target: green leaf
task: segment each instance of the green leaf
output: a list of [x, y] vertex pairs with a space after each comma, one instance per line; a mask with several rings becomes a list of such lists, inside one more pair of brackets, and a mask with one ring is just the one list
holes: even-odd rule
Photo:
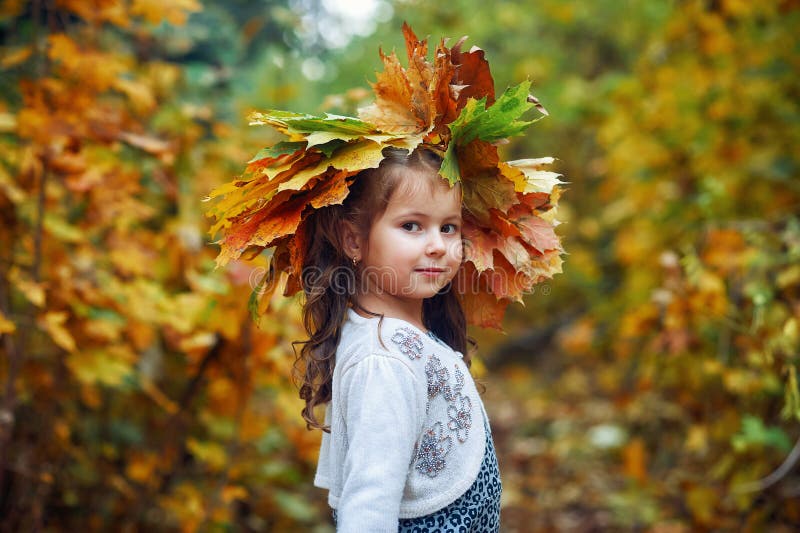
[[323, 131], [363, 135], [378, 132], [373, 125], [355, 118], [329, 114], [326, 113], [324, 117], [319, 117], [311, 115], [306, 115], [302, 117], [287, 120], [290, 130], [300, 133], [309, 133]]
[[250, 125], [270, 125], [280, 128], [285, 128], [294, 133], [334, 132], [346, 134], [364, 135], [368, 134], [379, 133], [375, 126], [356, 118], [325, 113], [324, 117], [307, 114], [301, 114], [276, 110], [269, 110], [264, 112], [258, 112], [250, 114]]
[[330, 141], [323, 144], [317, 145], [316, 148], [322, 152], [327, 158], [331, 158], [332, 154], [339, 148], [344, 145], [347, 144], [347, 140], [338, 139], [334, 139]]
[[456, 184], [460, 179], [460, 170], [454, 147], [454, 143], [451, 143], [448, 147], [442, 162], [439, 172], [440, 175], [444, 178], [452, 185]]
[[512, 136], [520, 134], [535, 121], [523, 121], [518, 119], [535, 105], [528, 100], [531, 81], [526, 81], [516, 86], [507, 89], [501, 97], [490, 107], [486, 109], [486, 97], [479, 100], [470, 99], [462, 110], [458, 118], [449, 125], [452, 134], [451, 145], [455, 144], [464, 145], [477, 138], [488, 142], [492, 142]]
[[265, 148], [259, 151], [248, 163], [252, 163], [267, 158], [276, 158], [285, 155], [291, 154], [306, 147], [306, 141], [292, 142], [283, 141], [276, 144], [274, 146]]
[[284, 490], [275, 490], [274, 497], [281, 510], [294, 519], [305, 522], [312, 520], [315, 516], [315, 508], [304, 497]]
[[528, 121], [518, 120], [521, 116], [536, 105], [528, 100], [531, 81], [526, 81], [510, 88], [491, 106], [486, 108], [486, 97], [479, 100], [469, 99], [457, 119], [448, 126], [451, 132], [451, 141], [444, 156], [440, 172], [441, 176], [453, 184], [460, 180], [460, 170], [456, 152], [459, 146], [463, 146], [476, 139], [492, 142], [522, 133], [526, 128], [539, 119]]
[[778, 427], [767, 427], [761, 419], [755, 416], [747, 415], [742, 420], [742, 427], [739, 433], [732, 438], [732, 446], [737, 451], [743, 451], [754, 446], [771, 446], [783, 452], [787, 452], [791, 448], [791, 444], [790, 440], [784, 431]]

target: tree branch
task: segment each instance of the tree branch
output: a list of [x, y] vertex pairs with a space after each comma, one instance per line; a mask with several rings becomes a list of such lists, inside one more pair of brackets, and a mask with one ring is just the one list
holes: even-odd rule
[[785, 477], [800, 460], [800, 439], [799, 437], [793, 448], [787, 457], [781, 465], [771, 473], [765, 477], [755, 481], [742, 484], [733, 488], [733, 492], [742, 493], [760, 492], [769, 488], [777, 483]]

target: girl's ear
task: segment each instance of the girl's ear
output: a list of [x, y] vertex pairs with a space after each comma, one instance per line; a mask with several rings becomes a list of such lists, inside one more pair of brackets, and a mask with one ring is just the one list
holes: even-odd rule
[[364, 246], [362, 242], [362, 237], [355, 224], [349, 221], [344, 221], [342, 224], [342, 241], [345, 254], [351, 259], [355, 259], [359, 261], [363, 258], [364, 252]]

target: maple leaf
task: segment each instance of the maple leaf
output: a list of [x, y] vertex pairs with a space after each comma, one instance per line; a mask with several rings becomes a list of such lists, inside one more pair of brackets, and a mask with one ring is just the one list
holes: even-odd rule
[[395, 53], [380, 54], [384, 67], [373, 85], [375, 102], [359, 110], [358, 119], [326, 113], [320, 116], [276, 110], [250, 113], [250, 125], [268, 125], [287, 136], [287, 140], [260, 151], [236, 180], [218, 187], [208, 196], [217, 202], [207, 213], [217, 219], [210, 232], [225, 231], [216, 266], [243, 256], [258, 254], [263, 248], [272, 248], [271, 269], [287, 273], [285, 295], [300, 290], [304, 223], [309, 211], [344, 201], [353, 175], [365, 169], [378, 167], [388, 146], [413, 150], [424, 141], [430, 149], [444, 154], [440, 175], [452, 185], [461, 182], [464, 207], [466, 264], [482, 277], [483, 289], [493, 296], [480, 302], [483, 306], [496, 306], [477, 322], [498, 324], [505, 305], [512, 300], [519, 301], [535, 280], [548, 275], [548, 263], [534, 264], [549, 250], [561, 250], [552, 228], [559, 175], [540, 168], [553, 158], [500, 163], [495, 142], [520, 133], [536, 120], [521, 119], [537, 102], [529, 95], [530, 81], [508, 89], [496, 100], [491, 74], [483, 51], [477, 48], [462, 53], [463, 38], [450, 50], [443, 41], [435, 49], [433, 62], [428, 60], [428, 40], [419, 40], [408, 25], [403, 26], [408, 64], [404, 69]]
[[472, 263], [479, 272], [493, 268], [493, 251], [498, 247], [501, 237], [495, 232], [484, 228], [479, 224], [474, 223], [470, 216], [465, 216], [462, 229], [462, 237], [464, 241], [464, 260]]
[[427, 59], [427, 40], [420, 41], [405, 22], [403, 28], [409, 65], [405, 70], [394, 52], [390, 55], [385, 55], [381, 50], [380, 55], [384, 65], [384, 71], [377, 74], [376, 83], [371, 84], [375, 94], [375, 102], [359, 110], [359, 117], [374, 124], [383, 131], [401, 133], [427, 133], [432, 128], [437, 112], [436, 100], [442, 89], [442, 85], [449, 83], [449, 79], [443, 80], [441, 74], [434, 77], [434, 68]]
[[283, 156], [292, 155], [298, 153], [306, 147], [307, 142], [290, 142], [282, 141], [271, 147], [268, 147], [261, 150], [248, 162], [248, 165], [259, 163], [263, 165], [268, 165], [273, 163]]
[[528, 122], [518, 119], [535, 105], [529, 101], [530, 82], [526, 81], [506, 90], [504, 94], [492, 105], [487, 107], [487, 95], [479, 100], [469, 99], [456, 120], [449, 124], [451, 135], [450, 143], [446, 152], [440, 173], [453, 185], [460, 179], [460, 169], [456, 151], [458, 146], [466, 145], [476, 139], [491, 143], [521, 133], [537, 119]]
[[489, 276], [477, 272], [471, 263], [466, 263], [462, 269], [461, 278], [459, 282], [460, 286], [458, 291], [459, 297], [467, 322], [482, 327], [487, 327], [502, 330], [502, 320], [510, 300], [506, 299], [499, 299], [490, 291], [489, 282]]
[[516, 160], [501, 164], [501, 169], [504, 175], [506, 175], [514, 182], [516, 191], [525, 193], [538, 192], [550, 193], [555, 186], [567, 183], [558, 179], [563, 175], [550, 171], [542, 170], [543, 167], [552, 163], [554, 159], [551, 157], [544, 158]]
[[[359, 119], [330, 114], [319, 116], [275, 110], [250, 113], [250, 125], [268, 125], [287, 135], [290, 139], [260, 151], [249, 162], [244, 173], [236, 180], [222, 185], [211, 192], [206, 200], [216, 200], [216, 204], [207, 210], [207, 215], [218, 219], [208, 232], [213, 235], [222, 230], [226, 230], [217, 259], [217, 267], [241, 256], [249, 247], [262, 248], [272, 246], [283, 236], [297, 231], [304, 218], [302, 212], [308, 206], [318, 208], [343, 201], [349, 191], [346, 178], [364, 169], [377, 167], [383, 158], [383, 149], [389, 145], [413, 150], [422, 140], [422, 135], [403, 135], [383, 133], [371, 124]], [[312, 194], [295, 194], [315, 188]], [[277, 216], [281, 220], [270, 220]]]
[[459, 66], [455, 70], [456, 74], [452, 83], [460, 87], [458, 95], [458, 109], [463, 108], [469, 98], [486, 97], [486, 106], [491, 106], [495, 100], [494, 82], [483, 50], [474, 46], [467, 52], [461, 52], [461, 47], [467, 38], [463, 36], [450, 51], [450, 58], [453, 64]]

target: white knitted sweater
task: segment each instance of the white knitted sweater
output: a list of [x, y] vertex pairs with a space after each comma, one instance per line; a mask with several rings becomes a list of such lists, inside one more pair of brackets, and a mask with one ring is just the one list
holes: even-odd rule
[[484, 424], [485, 412], [473, 380], [459, 353], [405, 321], [391, 318], [364, 318], [349, 309], [337, 351], [332, 386], [332, 401], [327, 405], [325, 418], [332, 432], [323, 434], [315, 485], [329, 490], [328, 502], [337, 512], [337, 530], [341, 532], [397, 532], [398, 518], [413, 518], [432, 513], [450, 504], [465, 492], [476, 478], [483, 458], [486, 439]]

